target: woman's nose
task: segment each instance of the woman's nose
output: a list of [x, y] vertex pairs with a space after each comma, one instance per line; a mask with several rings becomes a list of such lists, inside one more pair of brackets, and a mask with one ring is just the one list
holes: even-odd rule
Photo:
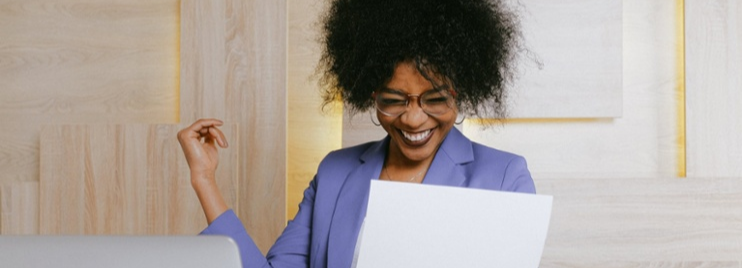
[[423, 110], [418, 101], [410, 101], [407, 106], [405, 111], [400, 117], [400, 121], [404, 124], [408, 126], [412, 129], [415, 129], [421, 126], [427, 120], [428, 116]]

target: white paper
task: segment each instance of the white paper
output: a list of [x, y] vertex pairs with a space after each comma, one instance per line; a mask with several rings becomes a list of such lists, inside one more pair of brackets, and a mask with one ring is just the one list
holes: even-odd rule
[[454, 187], [424, 185], [373, 180], [371, 186], [367, 213], [361, 237], [357, 268], [406, 268], [423, 267], [430, 268], [473, 267], [526, 268], [539, 266], [548, 229], [553, 198], [549, 196]]

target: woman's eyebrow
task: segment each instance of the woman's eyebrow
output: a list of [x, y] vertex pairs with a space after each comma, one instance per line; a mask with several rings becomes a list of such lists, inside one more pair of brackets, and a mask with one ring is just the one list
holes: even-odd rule
[[[395, 89], [394, 89], [384, 86], [382, 86], [380, 90], [383, 91], [387, 92], [400, 94], [404, 95], [408, 94], [401, 90]], [[431, 88], [424, 91], [425, 92], [432, 90], [446, 90], [451, 88], [452, 87], [448, 84], [444, 84], [436, 86], [435, 84], [432, 88]]]
[[383, 86], [382, 88], [381, 86], [381, 91], [385, 91], [386, 92], [399, 94], [404, 95], [406, 95], [406, 93], [400, 90], [389, 88], [385, 86]]

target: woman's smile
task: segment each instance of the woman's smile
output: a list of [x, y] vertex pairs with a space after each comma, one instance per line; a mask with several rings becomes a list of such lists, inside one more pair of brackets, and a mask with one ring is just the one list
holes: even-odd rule
[[401, 130], [399, 130], [405, 138], [406, 143], [410, 145], [414, 145], [416, 146], [423, 145], [429, 140], [432, 135], [431, 134], [433, 133], [433, 129], [429, 129], [424, 131], [415, 133]]

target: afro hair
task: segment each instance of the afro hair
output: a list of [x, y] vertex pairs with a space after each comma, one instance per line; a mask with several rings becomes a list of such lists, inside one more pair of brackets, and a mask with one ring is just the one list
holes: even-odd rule
[[504, 118], [506, 114], [505, 99], [505, 89], [513, 81], [515, 56], [521, 47], [521, 37], [517, 15], [501, 2], [496, 0], [333, 0], [323, 20], [321, 41], [323, 49], [318, 67], [325, 105], [340, 99], [344, 102], [351, 115], [373, 108], [372, 93], [391, 80], [394, 69], [400, 62], [412, 62], [429, 81], [431, 76], [440, 77], [451, 83], [456, 92], [456, 101], [459, 111], [467, 115], [481, 115], [485, 113], [496, 118]]

